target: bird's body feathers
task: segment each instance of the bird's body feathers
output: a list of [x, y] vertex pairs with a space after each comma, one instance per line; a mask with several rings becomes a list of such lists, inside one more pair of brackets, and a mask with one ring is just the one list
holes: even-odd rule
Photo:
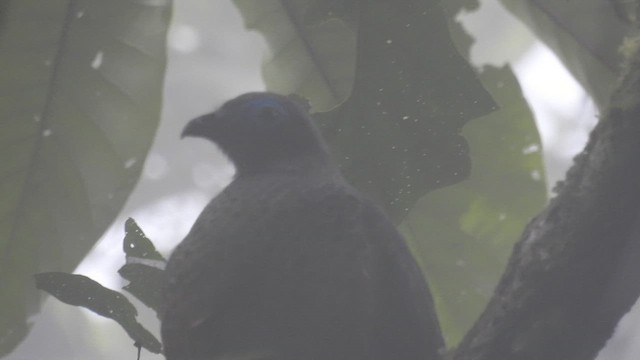
[[252, 359], [306, 360], [434, 360], [443, 345], [434, 313], [432, 300], [420, 271], [398, 232], [382, 212], [343, 180], [328, 158], [314, 155], [294, 157], [268, 170], [242, 173], [204, 209], [186, 238], [175, 250], [168, 263], [164, 308], [162, 312], [162, 336], [167, 360]]

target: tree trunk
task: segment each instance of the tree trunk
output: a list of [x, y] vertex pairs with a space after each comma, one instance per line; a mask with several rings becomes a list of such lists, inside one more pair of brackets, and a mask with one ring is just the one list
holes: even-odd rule
[[629, 271], [637, 270], [639, 261], [640, 195], [640, 58], [637, 49], [640, 39], [631, 44], [627, 63], [620, 81], [612, 96], [609, 108], [591, 135], [585, 150], [577, 157], [564, 182], [556, 188], [557, 195], [543, 212], [531, 221], [515, 247], [506, 270], [487, 308], [461, 343], [454, 355], [454, 360], [528, 360], [576, 360], [593, 359], [611, 336], [619, 320], [632, 306], [640, 294], [640, 281], [629, 281]]

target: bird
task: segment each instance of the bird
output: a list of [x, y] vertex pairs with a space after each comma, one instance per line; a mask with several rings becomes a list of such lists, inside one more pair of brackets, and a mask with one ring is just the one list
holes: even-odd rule
[[432, 298], [426, 280], [403, 238], [381, 208], [349, 184], [341, 174], [307, 109], [291, 97], [268, 92], [250, 92], [229, 100], [216, 110], [190, 121], [183, 130], [182, 137], [202, 138], [215, 143], [237, 168], [233, 180], [203, 210], [184, 239], [175, 249], [167, 262], [160, 314], [163, 350], [167, 360], [258, 359], [283, 360], [438, 360], [444, 346]]

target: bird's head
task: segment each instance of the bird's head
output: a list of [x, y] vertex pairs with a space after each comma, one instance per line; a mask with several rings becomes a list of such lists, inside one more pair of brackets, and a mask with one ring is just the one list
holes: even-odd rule
[[183, 130], [182, 137], [200, 137], [213, 141], [226, 153], [236, 166], [238, 173], [270, 170], [274, 166], [281, 166], [296, 159], [311, 159], [317, 157], [325, 158], [327, 154], [325, 146], [307, 112], [302, 106], [285, 96], [266, 92], [255, 92], [241, 95], [223, 104], [218, 110], [191, 120]]

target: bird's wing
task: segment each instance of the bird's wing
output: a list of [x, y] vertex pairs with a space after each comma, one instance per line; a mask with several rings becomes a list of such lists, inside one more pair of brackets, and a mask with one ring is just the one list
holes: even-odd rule
[[376, 275], [380, 281], [376, 296], [379, 300], [380, 323], [377, 328], [376, 343], [378, 347], [377, 353], [380, 359], [390, 358], [407, 359], [438, 359], [445, 345], [440, 330], [432, 297], [422, 272], [403, 238], [388, 218], [375, 205], [367, 205], [362, 218], [368, 238], [376, 252]]

